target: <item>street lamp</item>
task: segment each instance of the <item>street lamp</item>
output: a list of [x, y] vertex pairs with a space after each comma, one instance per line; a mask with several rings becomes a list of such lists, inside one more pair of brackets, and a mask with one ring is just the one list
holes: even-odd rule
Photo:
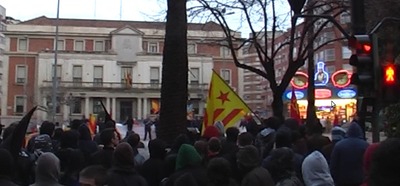
[[55, 115], [56, 116], [57, 92], [57, 88], [58, 84], [57, 80], [57, 66], [58, 50], [58, 46], [59, 28], [59, 16], [60, 0], [58, 0], [57, 5], [57, 14], [56, 23], [55, 38], [55, 42], [54, 61], [53, 76], [52, 81], [53, 85], [52, 90], [52, 106], [53, 104], [52, 111], [52, 119], [54, 123], [56, 119]]

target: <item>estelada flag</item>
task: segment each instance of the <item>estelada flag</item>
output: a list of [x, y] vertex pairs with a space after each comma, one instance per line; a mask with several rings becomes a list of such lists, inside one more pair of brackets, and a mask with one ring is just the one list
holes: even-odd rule
[[96, 133], [96, 127], [97, 129], [96, 122], [96, 118], [94, 114], [90, 114], [89, 117], [89, 129], [91, 133], [91, 135], [97, 134]]
[[297, 102], [297, 100], [294, 88], [292, 87], [291, 101], [290, 104], [290, 116], [293, 120], [294, 119], [298, 121], [298, 124], [301, 124], [301, 121], [299, 109]]
[[223, 124], [225, 129], [234, 125], [247, 114], [251, 112], [250, 108], [249, 108], [230, 86], [214, 71], [213, 71], [208, 94], [206, 108], [204, 115], [203, 121], [202, 134], [206, 127], [214, 125], [215, 123], [219, 121]]

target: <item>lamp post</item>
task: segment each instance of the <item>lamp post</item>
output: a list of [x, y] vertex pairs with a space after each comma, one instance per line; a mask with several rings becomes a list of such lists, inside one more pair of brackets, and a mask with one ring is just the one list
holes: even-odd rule
[[59, 28], [59, 16], [60, 0], [58, 0], [57, 5], [57, 11], [55, 37], [55, 43], [54, 60], [53, 77], [52, 81], [53, 85], [52, 90], [52, 120], [54, 123], [56, 119], [55, 115], [56, 117], [57, 99], [57, 88], [58, 84], [57, 80], [57, 66], [58, 50], [58, 46]]

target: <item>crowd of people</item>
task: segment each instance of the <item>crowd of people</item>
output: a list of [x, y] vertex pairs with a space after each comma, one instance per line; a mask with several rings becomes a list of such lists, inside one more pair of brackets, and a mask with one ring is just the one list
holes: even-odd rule
[[[250, 130], [241, 133], [237, 127], [224, 128], [219, 125], [206, 127], [202, 135], [196, 138], [189, 134], [180, 134], [170, 146], [157, 138], [149, 141], [147, 147], [141, 140], [140, 136], [130, 126], [125, 138], [121, 138], [112, 121], [108, 121], [101, 126], [98, 133], [93, 136], [85, 122], [78, 119], [71, 122], [70, 129], [65, 131], [46, 121], [41, 124], [38, 134], [32, 135], [16, 153], [8, 144], [9, 139], [14, 139], [21, 123], [10, 124], [3, 132], [0, 153], [0, 186], [26, 185], [43, 186], [105, 186], [245, 186], [358, 186], [362, 185], [379, 186], [400, 185], [400, 158], [400, 140], [396, 138], [388, 139], [380, 143], [368, 144], [364, 139], [360, 126], [354, 121], [347, 130], [337, 126], [331, 130], [331, 139], [322, 135], [322, 126], [318, 123], [312, 127], [300, 126], [294, 118], [282, 121], [274, 116], [263, 121], [261, 125], [253, 125], [251, 120], [247, 124]], [[149, 158], [142, 153], [144, 149], [148, 150]]]

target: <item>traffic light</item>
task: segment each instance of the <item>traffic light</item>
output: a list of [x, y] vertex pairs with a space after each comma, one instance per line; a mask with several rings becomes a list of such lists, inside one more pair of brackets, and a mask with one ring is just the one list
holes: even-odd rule
[[399, 100], [400, 87], [399, 78], [397, 74], [398, 73], [400, 68], [399, 65], [391, 63], [386, 63], [388, 64], [383, 64], [381, 68], [381, 76], [382, 74], [381, 87], [382, 99], [383, 103], [390, 104]]
[[374, 62], [373, 53], [374, 47], [372, 43], [371, 39], [369, 35], [354, 35], [349, 41], [349, 47], [353, 49], [355, 53], [351, 56], [349, 61], [350, 65], [356, 67], [356, 72], [352, 75], [351, 79], [351, 83], [357, 85], [359, 94], [364, 94], [364, 93], [373, 91], [375, 87], [375, 82], [374, 77], [375, 79]]
[[384, 83], [383, 81], [384, 86], [392, 86], [396, 84], [396, 82], [397, 76], [396, 78], [397, 72], [397, 68], [393, 65], [387, 65], [383, 67], [383, 72], [382, 74], [384, 75], [383, 79]]

